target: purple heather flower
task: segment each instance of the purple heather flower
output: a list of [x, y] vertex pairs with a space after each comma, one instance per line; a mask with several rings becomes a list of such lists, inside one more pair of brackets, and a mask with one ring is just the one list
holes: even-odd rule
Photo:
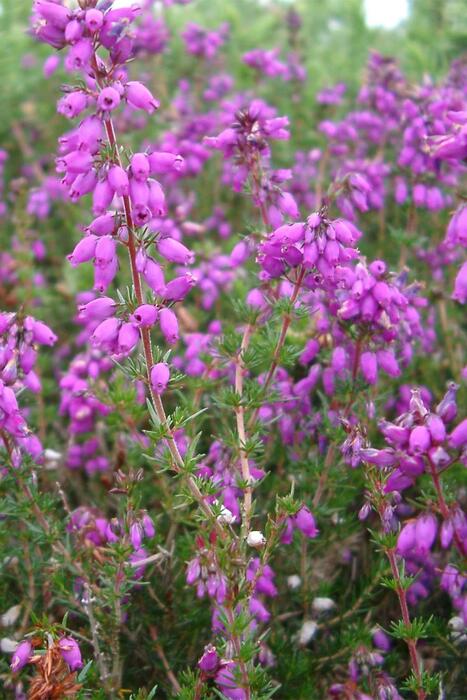
[[438, 527], [436, 517], [431, 513], [422, 513], [415, 522], [415, 542], [417, 550], [423, 553], [427, 553], [433, 544], [435, 539]]
[[146, 513], [143, 516], [142, 520], [142, 524], [145, 536], [149, 538], [150, 538], [154, 537], [155, 533], [155, 528], [154, 523], [151, 517]]
[[405, 557], [411, 550], [413, 550], [416, 544], [416, 520], [410, 520], [403, 526], [399, 534], [397, 542], [397, 552]]
[[147, 258], [144, 264], [144, 268], [142, 272], [145, 280], [149, 287], [155, 292], [162, 295], [165, 288], [164, 274], [159, 264], [153, 258]]
[[180, 242], [170, 237], [166, 237], [159, 240], [157, 245], [158, 251], [165, 259], [171, 262], [179, 264], [188, 264], [194, 262], [194, 254]]
[[467, 443], [467, 419], [465, 419], [457, 425], [451, 433], [448, 441], [450, 446], [455, 449], [459, 449], [464, 447]]
[[21, 670], [30, 660], [32, 656], [33, 652], [32, 643], [28, 640], [24, 640], [18, 644], [13, 654], [10, 666], [13, 673], [17, 672]]
[[131, 318], [135, 323], [137, 325], [141, 327], [149, 327], [153, 326], [156, 322], [158, 317], [158, 309], [154, 305], [148, 304], [144, 304], [136, 308]]
[[170, 344], [175, 344], [179, 338], [177, 317], [171, 309], [166, 308], [162, 308], [159, 313], [159, 322], [161, 330], [166, 340]]
[[79, 115], [87, 106], [87, 97], [85, 93], [76, 90], [61, 98], [57, 106], [57, 111], [63, 115], [70, 119]]
[[219, 668], [220, 660], [219, 656], [217, 652], [216, 647], [210, 644], [204, 648], [204, 652], [202, 656], [198, 662], [198, 666], [203, 673], [209, 676], [215, 676]]
[[148, 179], [150, 172], [150, 162], [148, 156], [144, 153], [135, 153], [132, 157], [130, 163], [131, 168], [131, 172], [134, 178], [139, 181], [145, 181]]
[[94, 33], [98, 31], [102, 26], [104, 22], [104, 14], [99, 9], [92, 8], [87, 10], [85, 16], [85, 23], [90, 32]]
[[33, 341], [41, 345], [46, 345], [51, 346], [55, 344], [57, 340], [57, 336], [53, 332], [46, 324], [29, 316], [25, 320], [24, 325], [25, 329], [31, 332], [32, 334]]
[[118, 196], [128, 196], [130, 189], [129, 179], [127, 174], [125, 170], [121, 167], [117, 165], [113, 165], [109, 170], [108, 175], [108, 182], [110, 186], [113, 190]]
[[64, 660], [69, 666], [71, 671], [73, 672], [82, 668], [83, 664], [80, 649], [76, 641], [71, 637], [64, 637], [59, 640], [59, 646], [61, 654]]
[[360, 359], [360, 366], [364, 377], [369, 384], [375, 384], [377, 380], [377, 376], [378, 366], [376, 354], [372, 352], [363, 352]]
[[134, 324], [130, 322], [122, 324], [119, 331], [118, 336], [118, 351], [124, 354], [129, 354], [135, 348], [139, 341], [139, 334], [138, 330]]
[[141, 525], [137, 522], [133, 522], [130, 527], [130, 540], [133, 547], [136, 550], [140, 548], [142, 544], [143, 536], [143, 531]]
[[311, 512], [306, 506], [302, 506], [294, 517], [294, 524], [306, 537], [311, 538], [316, 538], [319, 532], [316, 526], [315, 518]]
[[418, 455], [427, 452], [431, 444], [431, 439], [430, 432], [424, 424], [423, 426], [417, 426], [413, 428], [410, 434], [409, 440], [409, 444], [410, 450], [413, 454]]
[[170, 371], [168, 365], [162, 362], [161, 363], [157, 363], [152, 367], [150, 372], [151, 382], [151, 386], [155, 393], [159, 395], [163, 393], [166, 389], [168, 383], [170, 379]]
[[462, 304], [467, 303], [467, 262], [465, 262], [459, 270], [455, 279], [454, 288], [452, 298]]
[[129, 104], [136, 109], [141, 109], [151, 114], [159, 108], [159, 102], [155, 99], [151, 93], [142, 83], [135, 81], [129, 81], [125, 87], [125, 93]]
[[236, 664], [232, 661], [227, 662], [221, 662], [221, 667], [215, 677], [215, 682], [219, 687], [223, 695], [230, 700], [246, 700], [247, 695], [244, 689], [240, 687], [236, 679], [238, 673]]

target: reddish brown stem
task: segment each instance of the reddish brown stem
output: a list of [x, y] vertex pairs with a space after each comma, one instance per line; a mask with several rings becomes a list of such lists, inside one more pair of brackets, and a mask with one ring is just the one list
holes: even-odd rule
[[[390, 565], [392, 574], [396, 584], [396, 591], [399, 601], [403, 621], [405, 626], [409, 628], [411, 624], [410, 614], [408, 607], [405, 588], [402, 584], [396, 558], [395, 549], [388, 549], [386, 552]], [[409, 651], [412, 669], [418, 685], [417, 694], [418, 700], [425, 700], [426, 694], [423, 688], [422, 670], [418, 656], [415, 639], [407, 639], [406, 641]]]

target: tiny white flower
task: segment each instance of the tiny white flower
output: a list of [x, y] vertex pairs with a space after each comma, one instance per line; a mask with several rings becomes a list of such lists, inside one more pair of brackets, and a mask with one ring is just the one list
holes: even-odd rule
[[301, 585], [302, 582], [300, 576], [296, 575], [292, 575], [287, 578], [287, 583], [289, 587], [293, 590], [294, 590], [298, 589]]
[[231, 511], [229, 509], [222, 505], [221, 508], [221, 512], [217, 518], [218, 522], [222, 523], [231, 524], [235, 521], [235, 517]]
[[51, 470], [56, 469], [59, 465], [59, 463], [62, 458], [62, 454], [55, 450], [49, 448], [44, 450], [45, 468]]
[[255, 548], [259, 548], [263, 547], [266, 542], [264, 535], [259, 531], [249, 531], [248, 535], [246, 540], [248, 545]]
[[298, 642], [300, 646], [305, 646], [313, 639], [316, 634], [318, 627], [317, 623], [313, 620], [306, 620], [303, 624], [299, 632], [298, 637]]
[[316, 597], [312, 602], [312, 609], [316, 612], [325, 612], [329, 611], [334, 608], [336, 604], [331, 598], [325, 597]]
[[6, 627], [9, 626], [14, 625], [20, 614], [21, 609], [21, 605], [18, 604], [13, 606], [7, 610], [4, 614], [2, 614], [0, 619], [2, 626]]

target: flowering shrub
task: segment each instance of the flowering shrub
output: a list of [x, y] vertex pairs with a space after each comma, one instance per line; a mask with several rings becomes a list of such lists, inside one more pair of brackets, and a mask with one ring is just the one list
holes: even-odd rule
[[[323, 87], [307, 104], [307, 72], [300, 40], [301, 17], [292, 11], [287, 14], [288, 41], [283, 50], [252, 47], [241, 56], [241, 71], [250, 75], [250, 90], [241, 90], [223, 59], [233, 37], [226, 21], [210, 29], [188, 20], [179, 37], [190, 69], [170, 85], [171, 13], [185, 0], [126, 4], [103, 0], [33, 0], [29, 28], [32, 50], [43, 51], [44, 96], [57, 103], [53, 120], [30, 133], [21, 118], [12, 124], [18, 150], [0, 152], [0, 215], [5, 231], [0, 270], [0, 434], [2, 594], [1, 675], [8, 698], [162, 698], [256, 700], [269, 698], [424, 699], [462, 696], [461, 655], [467, 636], [467, 526], [463, 469], [467, 464], [463, 308], [467, 300], [467, 209], [463, 192], [467, 149], [467, 63], [459, 58], [440, 80], [409, 81], [395, 61], [373, 52], [356, 96], [341, 82]], [[273, 84], [290, 94], [290, 114], [275, 102]], [[58, 137], [53, 152], [46, 147], [51, 132]]]

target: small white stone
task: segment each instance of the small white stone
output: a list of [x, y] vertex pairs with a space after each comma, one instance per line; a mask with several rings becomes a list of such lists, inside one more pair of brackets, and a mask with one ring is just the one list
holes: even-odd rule
[[18, 645], [18, 641], [10, 639], [5, 637], [0, 640], [0, 648], [2, 652], [7, 653], [13, 653]]
[[337, 525], [341, 524], [344, 522], [344, 518], [338, 514], [339, 513], [334, 512], [331, 517], [331, 520], [332, 524]]
[[316, 597], [312, 602], [312, 609], [316, 612], [326, 612], [331, 610], [336, 606], [335, 602], [331, 598], [325, 597]]
[[264, 535], [259, 531], [250, 531], [247, 537], [247, 544], [252, 547], [259, 548], [263, 547], [266, 542]]
[[8, 609], [0, 618], [2, 626], [6, 627], [14, 625], [20, 614], [21, 609], [21, 605], [17, 604]]
[[306, 620], [303, 624], [299, 632], [298, 637], [298, 642], [300, 646], [305, 646], [313, 639], [316, 634], [318, 627], [317, 623], [313, 620]]
[[301, 585], [302, 582], [300, 576], [296, 575], [292, 575], [287, 578], [287, 583], [290, 589], [294, 590], [298, 589]]
[[55, 450], [48, 448], [44, 450], [44, 456], [46, 460], [54, 461], [58, 461], [62, 457], [62, 453], [59, 452]]

